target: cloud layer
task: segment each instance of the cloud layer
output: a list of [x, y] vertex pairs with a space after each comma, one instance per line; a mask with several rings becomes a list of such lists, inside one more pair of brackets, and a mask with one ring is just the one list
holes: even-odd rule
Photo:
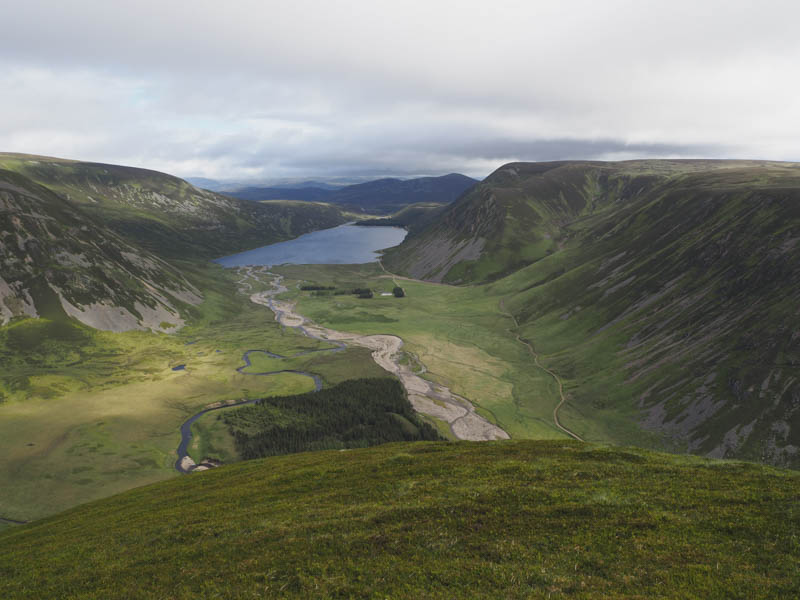
[[28, 0], [5, 12], [0, 44], [0, 149], [136, 165], [180, 174], [239, 180], [303, 175], [416, 174], [459, 171], [480, 177], [509, 160], [696, 156], [800, 160], [800, 80], [795, 75], [800, 59], [800, 6], [794, 2], [676, 1], [539, 2], [297, 1], [289, 2], [180, 0], [123, 2]]

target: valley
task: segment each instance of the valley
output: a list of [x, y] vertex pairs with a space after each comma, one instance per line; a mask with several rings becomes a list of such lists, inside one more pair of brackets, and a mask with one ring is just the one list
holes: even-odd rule
[[800, 598], [800, 107], [798, 2], [363, 2], [65, 2], [30, 0], [4, 10], [0, 80], [0, 600], [424, 599], [736, 600]]
[[[435, 460], [466, 461], [457, 489], [478, 489], [492, 497], [502, 491], [476, 471], [492, 455], [503, 487], [513, 488], [519, 469], [503, 470], [498, 465], [544, 459], [533, 477], [584, 491], [553, 496], [555, 524], [570, 506], [612, 520], [635, 504], [620, 491], [638, 483], [647, 464], [651, 486], [667, 485], [668, 507], [625, 517], [645, 519], [673, 547], [685, 552], [676, 530], [658, 520], [667, 512], [671, 523], [690, 499], [682, 493], [696, 477], [712, 488], [724, 472], [756, 498], [762, 481], [796, 490], [796, 474], [747, 464], [659, 454], [633, 447], [797, 466], [797, 334], [793, 243], [800, 238], [800, 216], [791, 200], [800, 183], [797, 166], [771, 163], [560, 163], [505, 166], [449, 205], [412, 205], [392, 215], [341, 227], [345, 214], [335, 207], [304, 203], [309, 220], [286, 227], [287, 203], [265, 201], [254, 208], [153, 175], [67, 162], [67, 176], [49, 160], [4, 158], [4, 222], [0, 397], [0, 545], [28, 531], [24, 522], [55, 523], [63, 510], [84, 511], [168, 485], [187, 490], [243, 469], [249, 482], [261, 456], [300, 451], [270, 464], [322, 473], [337, 460], [326, 448], [396, 466], [418, 464], [433, 480], [442, 475]], [[739, 541], [775, 528], [774, 521], [743, 504], [724, 516], [758, 520]], [[791, 587], [791, 540], [781, 539], [779, 585]], [[656, 575], [632, 557], [626, 558], [643, 578], [671, 577], [670, 590], [688, 585], [671, 571]], [[622, 585], [597, 565], [587, 568], [585, 585]], [[764, 499], [773, 513], [794, 516], [782, 495]], [[419, 509], [404, 491], [396, 497], [400, 512]], [[636, 502], [659, 503], [649, 490], [636, 488]], [[430, 490], [433, 503], [452, 502], [451, 492]], [[421, 484], [389, 470], [400, 489]], [[85, 195], [87, 188], [109, 197], [97, 206]], [[358, 462], [347, 464], [348, 477], [365, 478]], [[704, 516], [694, 512], [688, 526], [703, 529]], [[155, 322], [150, 311], [169, 313], [171, 322]], [[130, 192], [134, 174], [149, 191]], [[395, 245], [379, 257], [374, 251], [388, 239]], [[396, 386], [392, 400], [381, 395], [388, 381]], [[655, 537], [639, 544], [659, 554]], [[413, 439], [408, 445], [356, 448]], [[374, 537], [381, 528], [373, 522], [362, 534]], [[368, 262], [339, 265], [341, 255]], [[721, 559], [716, 553], [703, 551], [701, 561]], [[619, 482], [611, 491], [599, 474]], [[210, 248], [198, 250], [207, 231]], [[335, 502], [350, 502], [354, 488]], [[440, 548], [425, 560], [440, 561]], [[330, 397], [337, 409], [319, 405]], [[146, 215], [132, 227], [137, 210]], [[156, 219], [167, 229], [149, 228]]]

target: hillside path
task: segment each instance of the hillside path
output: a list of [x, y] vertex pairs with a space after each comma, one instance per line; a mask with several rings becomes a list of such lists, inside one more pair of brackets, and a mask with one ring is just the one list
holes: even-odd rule
[[508, 331], [516, 336], [516, 340], [520, 343], [526, 346], [534, 361], [535, 366], [547, 373], [557, 382], [560, 399], [559, 403], [553, 408], [553, 420], [556, 427], [560, 430], [578, 441], [585, 441], [584, 439], [561, 423], [558, 416], [560, 408], [566, 403], [566, 397], [563, 390], [563, 384], [557, 374], [540, 363], [538, 354], [534, 350], [532, 345], [528, 342], [521, 338], [518, 332], [519, 326], [516, 317], [505, 309], [503, 300], [500, 301], [500, 313], [511, 318], [514, 324], [514, 330], [509, 329]]
[[244, 272], [255, 278], [257, 274], [272, 276], [271, 290], [250, 294], [251, 301], [269, 308], [275, 313], [276, 319], [283, 326], [295, 328], [305, 335], [314, 339], [333, 342], [342, 342], [371, 349], [374, 361], [384, 369], [398, 377], [407, 391], [410, 402], [415, 411], [447, 422], [454, 437], [463, 440], [480, 441], [502, 439], [509, 439], [509, 435], [501, 428], [493, 424], [477, 413], [473, 404], [466, 399], [454, 393], [446, 386], [426, 380], [412, 371], [410, 366], [400, 364], [400, 350], [404, 341], [397, 336], [384, 334], [364, 335], [339, 331], [317, 325], [296, 312], [294, 303], [278, 300], [274, 297], [288, 290], [282, 283], [283, 277], [263, 269], [256, 271], [251, 267], [243, 267]]
[[[379, 258], [378, 263], [385, 274], [379, 277], [390, 278], [394, 281], [395, 285], [399, 285], [398, 280], [403, 281], [407, 281], [425, 284], [426, 285], [449, 287], [455, 287], [450, 284], [417, 279], [409, 277], [398, 275], [388, 271], [380, 259]], [[466, 285], [465, 287], [470, 287], [472, 286]]]

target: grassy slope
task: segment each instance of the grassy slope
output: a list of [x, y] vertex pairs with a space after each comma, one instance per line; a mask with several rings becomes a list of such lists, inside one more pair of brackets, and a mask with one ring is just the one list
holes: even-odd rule
[[[0, 388], [5, 397], [0, 409], [0, 516], [24, 520], [41, 517], [85, 501], [176, 475], [172, 468], [179, 439], [178, 427], [186, 418], [211, 402], [304, 392], [314, 388], [311, 379], [290, 373], [267, 377], [238, 374], [236, 368], [243, 365], [242, 353], [250, 349], [263, 349], [286, 355], [322, 346], [292, 330], [281, 330], [268, 309], [252, 304], [245, 296], [234, 294], [233, 275], [218, 267], [201, 267], [185, 262], [181, 268], [205, 292], [206, 302], [194, 309], [194, 321], [176, 336], [135, 332], [116, 334], [96, 331], [72, 322], [21, 321], [4, 330], [26, 329], [39, 344], [4, 355], [4, 369], [0, 377]], [[320, 353], [292, 361], [294, 366], [320, 374], [327, 386], [353, 376], [379, 376], [386, 373], [372, 363], [368, 351], [355, 349], [339, 353]], [[42, 340], [42, 328], [55, 328], [61, 337], [48, 333]], [[186, 371], [173, 372], [170, 367], [186, 363]]]
[[704, 460], [623, 448], [607, 448], [566, 441], [391, 444], [370, 449], [302, 454], [247, 462], [134, 490], [32, 524], [0, 533], [0, 594], [5, 598], [54, 597], [96, 598], [151, 597], [429, 597], [713, 598], [795, 597], [800, 593], [799, 474], [750, 464]]
[[338, 208], [320, 203], [274, 203], [263, 205], [199, 189], [179, 178], [159, 172], [123, 166], [73, 161], [43, 157], [0, 153], [0, 167], [17, 172], [61, 195], [130, 241], [164, 258], [211, 258], [295, 237], [307, 232], [340, 224], [346, 220]]
[[407, 268], [434, 238], [486, 237], [485, 252], [478, 261], [461, 261], [447, 273], [445, 280], [493, 282], [483, 293], [502, 297], [521, 323], [521, 333], [565, 380], [570, 398], [563, 418], [576, 424], [578, 433], [590, 438], [641, 443], [628, 437], [636, 423], [670, 439], [675, 448], [789, 465], [800, 465], [800, 413], [797, 409], [800, 338], [796, 307], [800, 299], [800, 266], [796, 246], [800, 237], [800, 165], [744, 161], [634, 161], [626, 163], [550, 163], [514, 164], [502, 168], [446, 212], [437, 224], [388, 253], [389, 268]]

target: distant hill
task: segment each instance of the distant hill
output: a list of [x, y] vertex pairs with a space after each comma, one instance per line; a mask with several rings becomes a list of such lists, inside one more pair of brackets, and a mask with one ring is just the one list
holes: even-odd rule
[[368, 226], [392, 226], [403, 227], [407, 229], [411, 232], [419, 231], [435, 220], [445, 209], [446, 205], [434, 203], [415, 203], [407, 206], [391, 216], [383, 218], [373, 218], [365, 219], [356, 223], [357, 225]]
[[631, 421], [673, 440], [676, 449], [716, 456], [735, 456], [800, 467], [800, 257], [800, 164], [751, 161], [655, 161], [518, 163], [503, 166], [442, 213], [422, 231], [412, 232], [401, 245], [388, 251], [383, 260], [388, 269], [435, 281], [490, 284], [493, 290], [506, 295], [504, 307], [516, 317], [522, 335], [566, 381], [572, 407], [615, 439], [624, 439], [623, 424]]
[[201, 177], [186, 177], [186, 181], [196, 186], [210, 191], [223, 192], [240, 190], [248, 188], [263, 189], [287, 189], [315, 188], [329, 190], [335, 190], [343, 187], [347, 183], [340, 183], [336, 184], [312, 180], [281, 183], [266, 183], [262, 184], [254, 183], [247, 184], [228, 181], [222, 181]]
[[335, 192], [334, 190], [315, 187], [287, 188], [286, 187], [244, 187], [225, 193], [233, 197], [255, 202], [280, 199], [285, 200], [293, 200], [317, 202], [327, 202]]
[[56, 193], [128, 240], [164, 258], [211, 258], [295, 237], [301, 234], [343, 223], [345, 219], [337, 208], [315, 204], [279, 203], [265, 206], [200, 189], [179, 178], [159, 172], [129, 167], [14, 154], [0, 154], [0, 167], [16, 172]]
[[[156, 256], [129, 243], [101, 223], [85, 214], [62, 197], [18, 173], [0, 169], [0, 326], [18, 317], [43, 317], [51, 321], [64, 321], [68, 315], [96, 329], [119, 331], [139, 329], [173, 332], [183, 325], [182, 307], [200, 302], [201, 294], [175, 268]], [[27, 335], [38, 335], [32, 330], [13, 326], [8, 338], [20, 341]], [[50, 329], [49, 334], [57, 337], [69, 334], [65, 329]]]
[[343, 187], [336, 189], [325, 189], [311, 186], [298, 188], [274, 187], [250, 187], [226, 193], [232, 196], [253, 201], [276, 199], [283, 199], [321, 201], [338, 205], [350, 210], [374, 214], [390, 214], [414, 203], [428, 203], [447, 204], [455, 200], [467, 190], [476, 184], [476, 180], [460, 174], [450, 174], [438, 177], [425, 177], [406, 180], [387, 178]]
[[475, 185], [478, 181], [463, 175], [455, 173], [438, 177], [427, 177], [405, 180], [389, 178], [348, 186], [336, 192], [327, 201], [365, 212], [373, 212], [378, 214], [395, 212], [411, 204], [420, 203], [432, 203], [447, 204], [456, 200], [467, 190]]
[[6, 599], [33, 598], [473, 598], [796, 598], [800, 594], [797, 503], [800, 475], [753, 464], [716, 461], [559, 440], [468, 443], [426, 442], [391, 444], [365, 449], [304, 453], [240, 463], [139, 488], [79, 506], [61, 514], [0, 532], [0, 596]]
[[302, 181], [291, 183], [272, 184], [270, 187], [277, 189], [293, 189], [314, 188], [328, 190], [337, 190], [347, 184], [334, 184], [311, 180], [306, 181]]

